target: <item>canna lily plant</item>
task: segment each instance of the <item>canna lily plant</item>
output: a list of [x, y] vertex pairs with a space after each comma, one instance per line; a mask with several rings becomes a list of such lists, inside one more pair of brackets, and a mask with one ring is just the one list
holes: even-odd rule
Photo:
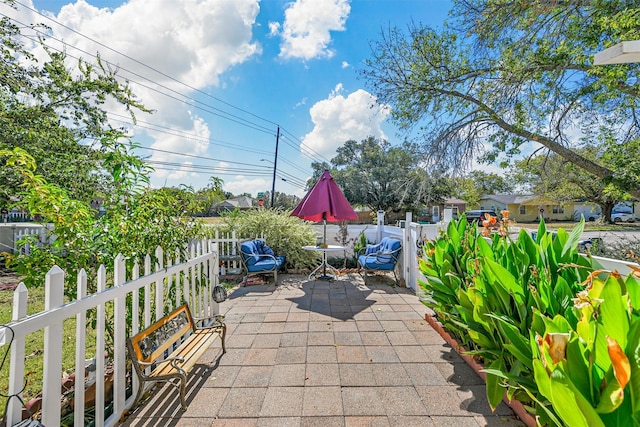
[[527, 231], [521, 230], [516, 239], [510, 239], [508, 211], [504, 211], [501, 221], [485, 218], [486, 226], [479, 230], [475, 224], [468, 224], [464, 216], [457, 222], [450, 223], [446, 232], [437, 239], [426, 243], [419, 268], [426, 279], [421, 285], [426, 295], [425, 304], [434, 310], [440, 322], [467, 348], [469, 353], [481, 358], [487, 369], [487, 396], [494, 409], [504, 396], [506, 390], [510, 399], [515, 398], [530, 406], [530, 411], [538, 413], [544, 423], [554, 415], [538, 405], [546, 399], [539, 398], [533, 364], [532, 334], [536, 329], [536, 314], [553, 318], [558, 315], [565, 316], [572, 325], [579, 322], [573, 310], [573, 298], [584, 289], [582, 284], [592, 271], [591, 263], [577, 252], [577, 245], [584, 226], [582, 221], [570, 234], [561, 229], [554, 235], [547, 233], [544, 222], [540, 223], [535, 241]]

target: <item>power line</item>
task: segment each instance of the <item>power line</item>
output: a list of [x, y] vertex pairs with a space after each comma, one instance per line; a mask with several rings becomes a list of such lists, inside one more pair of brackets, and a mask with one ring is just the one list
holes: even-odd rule
[[14, 2], [31, 11], [82, 37], [132, 61], [169, 79], [194, 91], [244, 113], [271, 124], [277, 126], [277, 123], [229, 103], [199, 89], [183, 82], [166, 73], [148, 65], [130, 56], [108, 46], [90, 37], [83, 34], [72, 28], [65, 25], [49, 16], [43, 14], [39, 11], [28, 6], [18, 1]]
[[[175, 136], [179, 136], [186, 139], [190, 139], [196, 141], [206, 141], [207, 143], [216, 140], [207, 140], [188, 133], [164, 126], [150, 123], [138, 119], [134, 125], [128, 117], [117, 113], [108, 112], [108, 116], [112, 116], [112, 120], [142, 128], [164, 133]], [[262, 154], [270, 155], [272, 152], [259, 150], [250, 150], [243, 146], [239, 146], [230, 144], [219, 144], [230, 148]], [[140, 85], [158, 93], [172, 98], [180, 102], [202, 109], [196, 105], [183, 101], [175, 97], [166, 94], [145, 85]], [[304, 179], [298, 178], [291, 175], [288, 179], [282, 178], [285, 182], [291, 182], [298, 179], [298, 185], [303, 186]], [[292, 162], [281, 157], [280, 159], [293, 166], [303, 173], [307, 173], [307, 170], [302, 169]], [[273, 133], [270, 129], [262, 128], [252, 128], [269, 133]], [[113, 118], [113, 116], [125, 118], [129, 120], [125, 120]], [[47, 46], [50, 48], [62, 52], [62, 51], [52, 46]], [[186, 155], [182, 153], [168, 152], [177, 155]], [[78, 57], [68, 54], [71, 58], [79, 59]], [[222, 117], [241, 124], [240, 122], [221, 116]], [[35, 41], [28, 36], [22, 36], [30, 40]], [[228, 162], [232, 161], [216, 159], [210, 159]], [[76, 49], [82, 52], [87, 53], [85, 50]], [[289, 143], [289, 145], [297, 149], [298, 148]], [[303, 153], [308, 157], [307, 153]], [[217, 114], [212, 112], [212, 114]]]
[[[185, 99], [182, 99], [140, 82], [140, 81], [128, 79], [131, 82], [139, 86], [194, 108], [239, 124], [252, 129], [265, 133], [272, 134], [273, 130], [230, 113], [202, 102], [165, 86], [148, 78], [123, 67], [118, 67], [119, 69], [149, 82], [171, 93], [174, 93]], [[70, 57], [76, 59], [82, 59], [63, 50], [50, 45], [45, 45], [49, 48], [65, 54]], [[38, 33], [58, 42], [65, 46], [69, 46], [63, 41], [47, 34], [39, 30], [34, 30]], [[70, 46], [74, 49], [88, 55], [92, 54], [75, 46]], [[20, 36], [34, 42], [38, 41], [30, 36], [20, 34]], [[117, 65], [107, 60], [103, 60], [104, 63], [115, 67]], [[28, 25], [17, 20], [13, 19], [11, 20], [22, 25]]]
[[[249, 165], [258, 168], [265, 168], [274, 169], [271, 167], [259, 165], [222, 159], [216, 159], [209, 157], [198, 155], [182, 153], [150, 147], [145, 147], [143, 146], [138, 148], [175, 155], [207, 160], [224, 162], [234, 164]], [[303, 169], [299, 167], [284, 156], [280, 156], [279, 160], [291, 166], [301, 172], [305, 174], [305, 178], [301, 178], [283, 170], [278, 168], [278, 172], [286, 176], [282, 177], [288, 182], [296, 182], [302, 186], [306, 186], [306, 180], [307, 170]], [[223, 146], [228, 146], [236, 149], [240, 149], [260, 154], [271, 154], [270, 152], [255, 150], [249, 150], [244, 147], [231, 144], [220, 144]], [[199, 138], [199, 140], [205, 141], [205, 138]]]
[[[172, 89], [149, 78], [107, 61], [103, 59], [104, 63], [115, 66], [124, 71], [151, 83], [168, 92], [179, 95], [182, 99], [153, 87], [131, 80], [136, 84], [182, 103], [202, 110], [208, 113], [256, 130], [272, 134], [273, 130], [197, 100], [189, 96]], [[27, 9], [88, 40], [138, 64], [168, 79], [205, 96], [243, 113], [270, 124], [276, 125], [276, 122], [265, 118], [220, 99], [197, 88], [187, 84], [163, 72], [79, 32], [50, 17], [45, 15], [23, 3], [17, 1], [15, 2]], [[282, 139], [286, 145], [300, 151], [302, 155], [314, 161], [318, 161], [308, 153], [314, 153], [325, 161], [330, 161], [304, 144], [290, 132], [286, 128], [282, 128], [283, 134], [289, 135]], [[205, 139], [192, 136], [188, 138], [187, 133], [176, 131], [170, 128], [145, 122], [146, 127], [130, 121], [117, 120], [121, 122], [160, 132], [164, 129], [166, 133], [195, 140], [205, 141]], [[37, 32], [60, 43], [64, 46], [70, 47], [91, 56], [94, 55], [75, 46], [71, 46], [63, 41], [41, 31], [35, 30]], [[303, 173], [307, 174], [308, 169], [303, 169], [298, 165], [281, 156], [280, 160], [297, 170]], [[265, 151], [253, 150], [228, 144], [227, 147], [256, 153], [271, 154]], [[289, 178], [280, 178], [290, 182], [296, 180], [300, 183], [307, 181], [289, 174]], [[15, 19], [8, 18], [22, 25], [27, 25]], [[62, 51], [50, 45], [45, 44], [50, 48], [62, 52]], [[30, 40], [36, 41], [26, 35], [20, 34]], [[68, 55], [73, 58], [80, 59], [72, 55]], [[204, 104], [204, 108], [197, 104]], [[116, 113], [110, 113], [112, 117]], [[181, 155], [183, 153], [171, 153]]]
[[[273, 154], [269, 151], [264, 150], [248, 149], [247, 147], [229, 143], [224, 141], [210, 138], [208, 139], [180, 130], [176, 130], [172, 128], [165, 126], [154, 124], [139, 120], [137, 120], [136, 126], [144, 129], [148, 129], [153, 131], [183, 138], [199, 142], [203, 142], [207, 145], [211, 144], [232, 149], [237, 149], [258, 154], [263, 154], [268, 155]], [[127, 124], [131, 124], [129, 121], [113, 118], [112, 120]], [[126, 118], [126, 116], [115, 113], [108, 113], [109, 116], [116, 116]]]

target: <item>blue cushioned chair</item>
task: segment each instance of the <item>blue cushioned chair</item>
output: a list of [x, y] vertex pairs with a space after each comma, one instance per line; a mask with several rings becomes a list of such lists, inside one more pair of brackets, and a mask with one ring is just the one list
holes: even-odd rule
[[401, 240], [391, 237], [385, 237], [377, 245], [368, 245], [361, 250], [362, 254], [359, 254], [358, 259], [359, 268], [364, 272], [364, 279], [366, 285], [367, 275], [367, 271], [379, 271], [392, 272], [397, 285], [398, 280], [395, 272], [395, 268], [401, 248]]
[[277, 272], [286, 265], [286, 256], [276, 256], [271, 248], [261, 239], [253, 239], [246, 241], [240, 242], [239, 247], [243, 269], [246, 271], [246, 276], [261, 274], [273, 274], [275, 283], [277, 284]]

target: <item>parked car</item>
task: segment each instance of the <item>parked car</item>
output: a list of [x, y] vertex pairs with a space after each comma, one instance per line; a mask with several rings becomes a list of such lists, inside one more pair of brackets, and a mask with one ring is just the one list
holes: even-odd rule
[[583, 215], [586, 222], [587, 221], [592, 222], [597, 220], [602, 216], [598, 213], [590, 212], [576, 212], [574, 215], [574, 220], [576, 221], [580, 221], [582, 217]]
[[638, 220], [638, 216], [634, 213], [624, 212], [615, 212], [617, 213], [612, 213], [611, 217], [612, 221], [617, 222], [627, 222], [632, 223]]
[[490, 210], [472, 210], [464, 212], [464, 213], [468, 222], [481, 221], [485, 219], [485, 214], [488, 214], [492, 216], [497, 217], [497, 215], [494, 211]]

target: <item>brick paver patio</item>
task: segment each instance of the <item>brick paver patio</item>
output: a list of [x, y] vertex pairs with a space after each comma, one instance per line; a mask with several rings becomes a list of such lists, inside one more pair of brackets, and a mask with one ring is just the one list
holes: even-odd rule
[[159, 389], [126, 419], [126, 426], [320, 426], [324, 427], [389, 426], [523, 426], [508, 406], [501, 404], [493, 414], [487, 403], [483, 381], [424, 320], [426, 308], [409, 289], [389, 286], [373, 279], [367, 287], [358, 275], [352, 274], [333, 282], [307, 280], [301, 276], [279, 275], [279, 286], [254, 286], [237, 288], [220, 308], [228, 319], [227, 353], [221, 356], [220, 345], [216, 342], [189, 378], [186, 412], [181, 410], [176, 389], [166, 386]]

